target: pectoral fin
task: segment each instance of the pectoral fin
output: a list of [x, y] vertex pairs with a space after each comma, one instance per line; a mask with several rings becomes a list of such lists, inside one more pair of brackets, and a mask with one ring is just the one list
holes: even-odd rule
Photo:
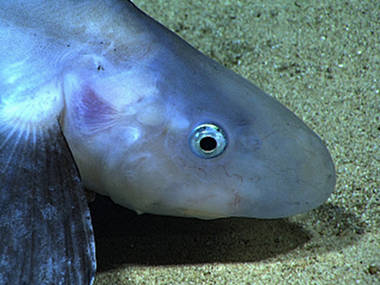
[[96, 268], [94, 239], [90, 215], [85, 197], [75, 164], [64, 138], [57, 120], [48, 127], [30, 127], [16, 128], [0, 125], [0, 284], [92, 284]]

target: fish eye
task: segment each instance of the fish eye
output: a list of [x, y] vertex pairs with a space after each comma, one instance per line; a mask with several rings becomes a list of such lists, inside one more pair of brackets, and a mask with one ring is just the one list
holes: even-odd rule
[[222, 128], [214, 124], [210, 123], [207, 123], [199, 125], [193, 129], [190, 135], [189, 142], [191, 149], [193, 153], [202, 158], [208, 159], [216, 157], [222, 154], [227, 146], [228, 143], [226, 134]]

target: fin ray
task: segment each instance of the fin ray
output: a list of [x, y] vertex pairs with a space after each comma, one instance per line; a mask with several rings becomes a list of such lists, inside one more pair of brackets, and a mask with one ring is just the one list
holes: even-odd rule
[[60, 129], [58, 122], [48, 129], [35, 126], [29, 126], [23, 130], [7, 127], [0, 128], [0, 201], [0, 284], [92, 284], [95, 272], [95, 248], [90, 216], [86, 200], [75, 165]]

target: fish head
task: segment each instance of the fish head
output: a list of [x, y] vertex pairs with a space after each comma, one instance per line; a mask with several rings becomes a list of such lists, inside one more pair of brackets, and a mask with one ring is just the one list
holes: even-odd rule
[[[166, 127], [160, 142], [162, 159], [157, 169], [165, 169], [164, 178], [156, 177], [163, 175], [158, 172], [147, 188], [154, 189], [153, 185], [158, 181], [163, 185], [162, 193], [168, 193], [163, 202], [175, 211], [175, 215], [193, 216], [203, 218], [238, 216], [264, 218], [275, 218], [288, 216], [307, 211], [323, 203], [333, 191], [335, 184], [335, 171], [329, 152], [319, 137], [291, 112], [277, 101], [243, 78], [220, 65], [198, 54], [191, 54], [190, 56], [180, 55], [184, 65], [178, 64], [178, 58], [173, 59], [173, 71], [166, 70], [161, 82], [157, 84], [160, 93], [173, 94], [165, 99]], [[165, 65], [170, 57], [166, 56]]]
[[200, 53], [170, 32], [160, 30], [154, 33], [157, 44], [150, 42], [149, 48], [140, 48], [144, 52], [121, 67], [104, 60], [98, 67], [96, 75], [78, 76], [79, 72], [65, 78], [65, 93], [71, 94], [67, 100], [64, 123], [64, 131], [84, 182], [89, 188], [109, 196], [117, 203], [141, 213], [149, 213], [200, 218], [207, 219], [234, 216], [264, 218], [275, 218], [284, 217], [307, 211], [321, 205], [329, 196], [335, 187], [335, 171], [329, 152], [319, 137], [289, 110], [273, 98], [245, 79]]

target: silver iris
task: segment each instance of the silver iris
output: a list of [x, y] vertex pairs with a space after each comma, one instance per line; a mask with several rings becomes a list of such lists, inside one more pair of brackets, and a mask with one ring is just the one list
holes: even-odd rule
[[189, 139], [190, 146], [192, 150], [197, 156], [207, 159], [216, 157], [222, 154], [227, 146], [228, 142], [227, 137], [223, 129], [215, 124], [209, 123], [204, 123], [206, 124], [201, 124], [194, 128], [191, 133]]

